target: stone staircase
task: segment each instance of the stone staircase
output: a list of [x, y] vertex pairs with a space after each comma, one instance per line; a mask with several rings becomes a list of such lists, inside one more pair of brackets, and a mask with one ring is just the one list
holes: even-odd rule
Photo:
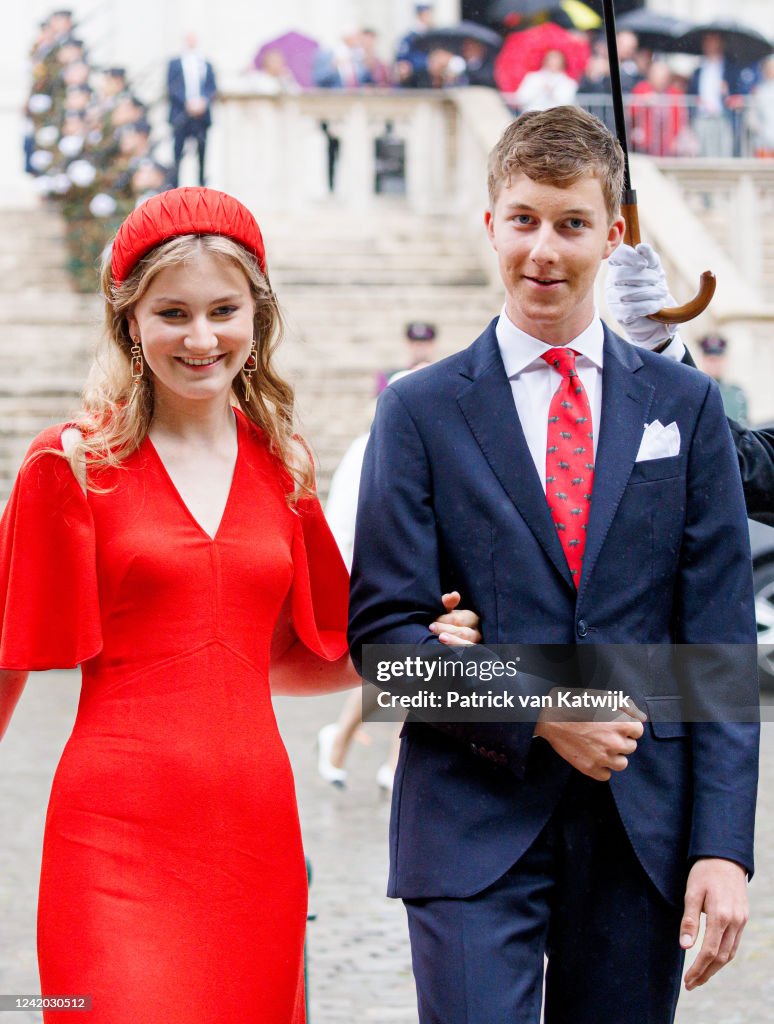
[[79, 393], [89, 364], [91, 351], [98, 336], [101, 305], [97, 297], [73, 294], [65, 268], [65, 244], [62, 224], [57, 215], [44, 207], [28, 210], [0, 211], [0, 505], [4, 504], [19, 466], [32, 438], [44, 427], [64, 419], [77, 407]]
[[[376, 215], [359, 218], [329, 205], [290, 220], [263, 223], [272, 282], [279, 296], [287, 322], [286, 338], [278, 356], [279, 366], [296, 387], [301, 427], [319, 459], [319, 488], [325, 495], [332, 472], [351, 441], [370, 426], [376, 373], [403, 365], [405, 323], [418, 318], [437, 324], [442, 356], [468, 344], [500, 307], [500, 291], [490, 286], [476, 254], [465, 244], [466, 232], [453, 218], [418, 218], [388, 200]], [[77, 406], [79, 393], [100, 328], [101, 300], [71, 293], [64, 270], [63, 228], [53, 212], [41, 208], [22, 212], [0, 212], [0, 430], [0, 503], [4, 502], [31, 438], [47, 425], [65, 419]]]
[[437, 324], [442, 357], [470, 343], [498, 310], [502, 300], [499, 290], [490, 286], [477, 256], [467, 245], [465, 230], [451, 218], [420, 218], [387, 201], [378, 213], [362, 219], [325, 207], [295, 224], [266, 222], [264, 230], [271, 278], [287, 317], [287, 336], [279, 362], [296, 388], [301, 426], [319, 458], [319, 487], [326, 494], [330, 476], [349, 443], [368, 428], [373, 411], [377, 372], [400, 368], [404, 360], [404, 330], [410, 320], [427, 320]]

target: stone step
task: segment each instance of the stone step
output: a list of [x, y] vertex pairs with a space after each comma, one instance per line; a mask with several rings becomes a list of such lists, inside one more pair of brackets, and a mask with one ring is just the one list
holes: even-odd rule
[[381, 267], [352, 269], [332, 265], [326, 268], [300, 268], [296, 270], [287, 269], [272, 276], [272, 283], [279, 293], [290, 286], [301, 287], [390, 288], [434, 287], [440, 286], [466, 289], [486, 286], [487, 280], [483, 272], [463, 268], [459, 270], [452, 266], [426, 266], [421, 269], [397, 267], [390, 269]]

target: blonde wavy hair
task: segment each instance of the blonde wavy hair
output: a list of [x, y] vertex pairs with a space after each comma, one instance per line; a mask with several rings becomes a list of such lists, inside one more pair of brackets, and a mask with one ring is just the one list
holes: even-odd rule
[[142, 258], [120, 286], [113, 282], [109, 251], [102, 264], [101, 286], [105, 301], [104, 330], [81, 397], [82, 406], [69, 425], [78, 429], [82, 437], [65, 453], [78, 479], [84, 479], [84, 464], [88, 469], [87, 488], [99, 492], [93, 471], [105, 466], [118, 466], [141, 445], [150, 428], [154, 410], [153, 378], [148, 368], [136, 385], [131, 376], [131, 347], [128, 317], [155, 277], [163, 270], [190, 259], [200, 250], [238, 265], [247, 278], [255, 304], [254, 329], [258, 359], [250, 399], [246, 398], [247, 379], [241, 370], [232, 383], [232, 397], [242, 412], [266, 434], [271, 449], [293, 481], [289, 501], [292, 505], [303, 495], [314, 494], [314, 468], [309, 448], [295, 429], [294, 390], [276, 371], [271, 360], [284, 335], [283, 317], [267, 275], [261, 271], [256, 259], [242, 246], [224, 235], [205, 234], [178, 236], [161, 244]]

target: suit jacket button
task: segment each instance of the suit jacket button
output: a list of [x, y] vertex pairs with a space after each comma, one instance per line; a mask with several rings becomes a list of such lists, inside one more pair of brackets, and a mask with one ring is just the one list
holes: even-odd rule
[[582, 638], [586, 636], [588, 632], [588, 624], [584, 619], [580, 619], [577, 624], [577, 632], [578, 636]]

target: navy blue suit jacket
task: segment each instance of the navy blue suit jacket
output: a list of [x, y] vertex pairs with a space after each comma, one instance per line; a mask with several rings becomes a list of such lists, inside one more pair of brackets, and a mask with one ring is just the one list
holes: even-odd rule
[[[605, 328], [602, 416], [582, 578], [576, 593], [518, 417], [498, 347], [494, 321], [468, 349], [388, 387], [380, 400], [363, 467], [352, 577], [350, 640], [357, 665], [362, 643], [429, 643], [427, 625], [438, 615], [440, 593], [459, 589], [463, 605], [480, 613], [484, 643], [629, 644], [756, 644], [748, 534], [738, 465], [716, 385], [698, 371], [634, 348]], [[389, 893], [406, 898], [472, 895], [501, 877], [530, 845], [551, 814], [571, 770], [544, 740], [533, 739], [533, 723], [464, 723], [444, 729], [413, 720], [406, 725], [394, 786]], [[610, 781], [621, 819], [646, 872], [667, 899], [680, 903], [690, 862], [705, 855], [733, 859], [752, 871], [752, 845], [757, 773], [758, 726], [747, 724], [680, 724], [678, 711], [669, 722], [649, 722], [628, 768]], [[645, 424], [657, 420], [678, 423], [682, 449], [677, 457], [635, 462]], [[677, 682], [660, 680], [659, 697], [680, 704]]]
[[[167, 84], [169, 104], [169, 121], [173, 127], [182, 127], [189, 118], [186, 108], [186, 90], [181, 58], [174, 58], [168, 63], [167, 78]], [[201, 118], [195, 119], [201, 122], [203, 127], [209, 128], [211, 124], [211, 116], [210, 105], [216, 94], [217, 90], [214, 70], [211, 63], [205, 61], [204, 75], [200, 84], [201, 95], [207, 103], [207, 107]]]

